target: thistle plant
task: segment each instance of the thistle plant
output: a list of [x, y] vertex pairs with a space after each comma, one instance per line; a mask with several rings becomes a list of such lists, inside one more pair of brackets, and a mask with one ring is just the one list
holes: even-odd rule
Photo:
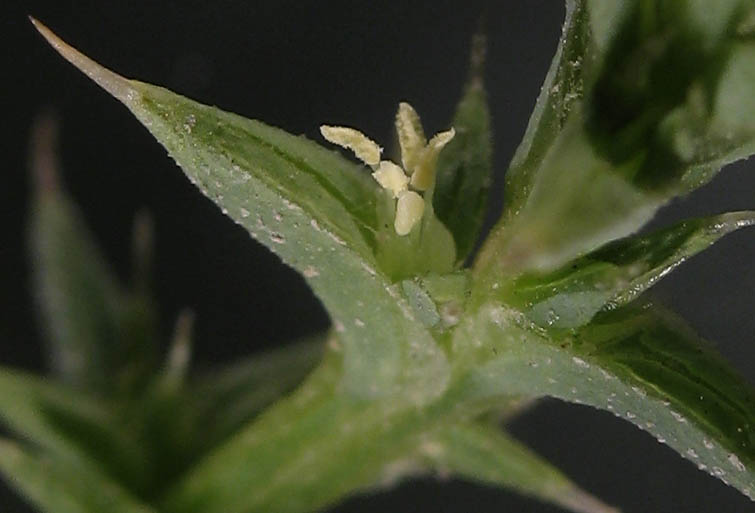
[[[332, 126], [320, 119], [322, 144], [200, 104], [159, 87], [120, 77], [75, 50], [34, 19], [35, 26], [58, 52], [128, 108], [159, 141], [198, 189], [252, 236], [301, 273], [330, 314], [333, 328], [319, 339], [296, 344], [208, 376], [189, 374], [190, 316], [182, 316], [164, 364], [158, 356], [148, 281], [148, 223], [137, 222], [135, 285], [123, 288], [110, 274], [57, 180], [50, 157], [37, 160], [37, 214], [34, 231], [40, 297], [48, 324], [58, 384], [5, 368], [0, 374], [0, 416], [18, 438], [0, 443], [0, 466], [10, 482], [43, 511], [78, 513], [102, 511], [188, 513], [302, 512], [320, 510], [352, 494], [426, 474], [448, 475], [513, 489], [573, 511], [587, 513], [618, 511], [583, 491], [552, 466], [510, 436], [503, 425], [539, 398], [552, 397], [609, 411], [648, 432], [706, 472], [755, 500], [755, 394], [752, 387], [677, 318], [642, 294], [679, 265], [730, 232], [755, 223], [755, 212], [733, 212], [687, 220], [654, 232], [640, 231], [662, 205], [707, 183], [724, 165], [755, 153], [755, 4], [750, 0], [600, 0], [568, 0], [563, 34], [523, 139], [506, 174], [504, 212], [477, 252], [492, 174], [490, 124], [483, 74], [484, 39], [474, 42], [470, 77], [452, 122], [428, 140], [417, 112], [400, 102], [395, 121], [400, 154], [392, 159], [372, 138], [353, 127]], [[49, 156], [50, 138], [39, 135], [40, 153]]]

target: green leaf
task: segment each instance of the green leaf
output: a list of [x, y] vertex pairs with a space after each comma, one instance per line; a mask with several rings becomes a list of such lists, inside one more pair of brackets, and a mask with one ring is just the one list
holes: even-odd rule
[[412, 280], [406, 280], [401, 283], [402, 290], [417, 319], [426, 327], [431, 328], [437, 326], [441, 320], [440, 314], [434, 301], [423, 287], [418, 283]]
[[56, 127], [49, 118], [36, 124], [33, 140], [33, 172], [37, 184], [31, 234], [37, 295], [45, 317], [50, 348], [50, 360], [59, 376], [67, 382], [92, 389], [101, 389], [109, 379], [108, 352], [117, 344], [117, 306], [120, 299], [114, 277], [87, 230], [78, 210], [60, 187], [55, 152]]
[[606, 48], [610, 43], [615, 35], [619, 24], [625, 14], [627, 7], [632, 4], [623, 0], [577, 0], [581, 4], [586, 6], [585, 8], [589, 13], [589, 19], [590, 31], [592, 43], [599, 52], [605, 52]]
[[191, 385], [188, 393], [193, 399], [194, 407], [198, 409], [198, 430], [201, 434], [205, 446], [210, 447], [234, 433], [265, 408], [292, 390], [313, 370], [322, 356], [324, 343], [328, 337], [333, 341], [335, 337], [323, 335], [260, 355], [256, 355], [199, 378], [197, 382]]
[[566, 13], [561, 38], [532, 113], [523, 139], [516, 151], [506, 175], [504, 205], [505, 211], [500, 225], [516, 215], [523, 207], [532, 190], [537, 171], [546, 154], [563, 128], [572, 111], [577, 108], [584, 93], [586, 77], [593, 64], [595, 50], [591, 37], [589, 12], [584, 0], [566, 0]]
[[357, 489], [378, 485], [391, 469], [383, 467], [416, 447], [416, 434], [426, 420], [420, 414], [421, 410], [412, 406], [404, 399], [359, 401], [340, 393], [341, 355], [332, 349], [326, 355], [323, 363], [294, 394], [277, 403], [239, 433], [205, 457], [167, 494], [161, 504], [161, 511], [180, 513], [234, 513], [274, 511], [278, 513], [304, 512], [321, 509]]
[[441, 428], [426, 437], [420, 447], [420, 451], [434, 469], [443, 474], [449, 474], [472, 480], [513, 489], [519, 492], [558, 505], [575, 513], [617, 513], [617, 510], [606, 505], [574, 484], [558, 470], [520, 443], [508, 436], [498, 428], [489, 425], [455, 424]]
[[[677, 147], [679, 137], [699, 123], [704, 125], [709, 114], [707, 103], [717, 95], [717, 84], [728, 62], [732, 48], [737, 39], [736, 26], [742, 15], [743, 0], [721, 0], [712, 9], [709, 3], [696, 0], [664, 0], [657, 2], [634, 0], [628, 4], [613, 38], [609, 44], [599, 72], [590, 89], [586, 104], [586, 127], [601, 154], [616, 164], [629, 160], [641, 160], [629, 178], [642, 188], [659, 188], [678, 179], [691, 157]], [[685, 121], [678, 125], [668, 119], [685, 111]]]
[[457, 350], [466, 355], [471, 371], [459, 386], [469, 398], [483, 400], [502, 395], [549, 396], [607, 410], [647, 431], [696, 465], [755, 500], [755, 390], [677, 320], [650, 308], [625, 308], [599, 315], [592, 323], [571, 335], [550, 341], [520, 313], [490, 303], [479, 310], [476, 324], [471, 323], [457, 334]]
[[470, 77], [452, 123], [456, 133], [454, 139], [445, 147], [438, 160], [436, 185], [433, 200], [436, 215], [452, 233], [456, 244], [456, 260], [462, 263], [471, 252], [479, 236], [486, 210], [488, 194], [492, 178], [492, 143], [490, 114], [483, 82], [483, 63], [486, 43], [484, 35], [476, 35], [472, 45]]
[[531, 274], [520, 277], [511, 284], [509, 290], [502, 291], [498, 296], [525, 312], [529, 318], [541, 327], [554, 328], [573, 328], [587, 324], [599, 310], [611, 310], [635, 299], [682, 263], [692, 256], [706, 249], [723, 236], [737, 229], [755, 224], [755, 212], [736, 212], [705, 218], [684, 221], [672, 227], [647, 235], [620, 239], [582, 258], [555, 272], [545, 275]]
[[[649, 220], [658, 208], [675, 196], [689, 192], [710, 180], [726, 164], [755, 152], [755, 131], [750, 120], [755, 118], [749, 95], [753, 60], [752, 43], [742, 42], [736, 30], [744, 15], [742, 0], [726, 0], [710, 11], [706, 2], [686, 1], [647, 2], [636, 0], [619, 8], [612, 3], [605, 8], [611, 21], [596, 21], [596, 30], [611, 40], [599, 42], [605, 48], [593, 60], [587, 77], [583, 77], [582, 101], [575, 103], [566, 120], [556, 128], [544, 118], [533, 116], [533, 123], [551, 128], [540, 153], [529, 150], [532, 130], [528, 130], [522, 152], [512, 163], [509, 217], [496, 229], [483, 252], [480, 265], [497, 273], [515, 274], [526, 270], [550, 271], [610, 241], [631, 234]], [[591, 56], [589, 44], [584, 43], [585, 58]], [[532, 165], [519, 169], [528, 158]]]
[[65, 382], [101, 394], [106, 394], [144, 380], [155, 329], [153, 305], [145, 298], [123, 292], [88, 230], [79, 211], [60, 183], [56, 150], [57, 127], [51, 118], [43, 118], [34, 127], [32, 170], [36, 184], [31, 236], [37, 297], [43, 314], [49, 346], [49, 360], [57, 375]]
[[31, 375], [7, 369], [0, 369], [0, 419], [12, 431], [55, 454], [72, 460], [95, 461], [109, 474], [137, 489], [149, 479], [147, 457], [140, 445], [124, 427], [121, 419], [97, 400], [86, 394], [74, 391], [63, 385], [50, 383]]
[[649, 221], [665, 199], [659, 194], [645, 193], [623, 178], [610, 163], [596, 154], [592, 144], [582, 130], [580, 113], [574, 112], [542, 161], [525, 206], [510, 222], [497, 228], [486, 242], [477, 264], [479, 271], [487, 270], [492, 278], [503, 274], [514, 275], [527, 271], [544, 272], [553, 270], [609, 241], [627, 236]]
[[444, 355], [431, 336], [410, 314], [410, 310], [374, 257], [379, 209], [384, 208], [387, 196], [362, 169], [311, 142], [257, 122], [197, 103], [161, 88], [123, 78], [100, 66], [69, 46], [38, 22], [34, 21], [38, 29], [61, 54], [128, 107], [167, 149], [193, 183], [229, 216], [303, 275], [330, 313], [345, 350], [345, 386], [359, 397], [374, 397], [408, 392], [418, 402], [423, 402], [441, 393], [448, 378], [448, 365]]
[[102, 472], [97, 469], [28, 449], [7, 439], [0, 439], [0, 469], [6, 476], [8, 483], [18, 490], [42, 511], [52, 513], [150, 513], [154, 511], [131, 496], [115, 483], [107, 479]]

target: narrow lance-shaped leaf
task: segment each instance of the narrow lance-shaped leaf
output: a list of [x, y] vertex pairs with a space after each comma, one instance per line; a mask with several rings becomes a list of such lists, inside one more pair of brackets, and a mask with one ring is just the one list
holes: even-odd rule
[[7, 439], [0, 439], [0, 470], [7, 478], [7, 482], [28, 498], [40, 511], [50, 513], [101, 513], [105, 511], [115, 513], [155, 513], [152, 509], [140, 502], [117, 484], [107, 479], [99, 469], [92, 468], [41, 452], [24, 447]]
[[452, 122], [456, 135], [439, 156], [437, 171], [437, 179], [432, 203], [436, 214], [454, 236], [457, 262], [463, 263], [473, 249], [482, 228], [492, 176], [492, 143], [490, 114], [483, 82], [484, 60], [486, 38], [478, 33], [472, 43], [470, 76]]
[[[34, 213], [30, 231], [37, 296], [48, 341], [49, 360], [54, 371], [64, 382], [104, 395], [131, 391], [144, 385], [152, 368], [156, 334], [155, 308], [145, 283], [134, 291], [122, 289], [86, 226], [80, 212], [60, 183], [56, 150], [57, 126], [51, 117], [42, 117], [35, 123], [32, 136], [31, 169], [35, 184]], [[141, 239], [149, 239], [149, 224], [143, 219], [136, 223]]]
[[56, 455], [70, 459], [95, 462], [106, 472], [135, 487], [141, 487], [149, 477], [145, 471], [147, 464], [147, 457], [140, 445], [123, 427], [116, 416], [100, 402], [83, 393], [74, 391], [65, 386], [48, 383], [42, 379], [17, 371], [0, 369], [0, 419], [11, 431]]
[[158, 87], [126, 79], [107, 70], [69, 46], [38, 22], [34, 21], [38, 29], [61, 54], [128, 107], [167, 149], [193, 183], [229, 216], [303, 275], [330, 313], [345, 350], [345, 384], [352, 393], [365, 397], [390, 395], [402, 390], [420, 403], [442, 392], [447, 378], [448, 365], [443, 354], [427, 331], [413, 319], [396, 289], [380, 271], [374, 256], [378, 206], [382, 208], [386, 197], [364, 170], [311, 142], [257, 122], [202, 105]]
[[132, 232], [132, 278], [127, 287], [123, 287], [119, 311], [119, 349], [116, 362], [118, 366], [118, 388], [127, 395], [138, 395], [150, 382], [157, 368], [159, 343], [158, 312], [152, 288], [151, 272], [154, 234], [152, 220], [147, 211], [138, 211], [134, 217]]
[[750, 385], [678, 321], [642, 308], [625, 308], [599, 315], [592, 323], [573, 334], [554, 341], [545, 338], [519, 313], [497, 305], [485, 305], [478, 311], [478, 323], [459, 331], [456, 349], [474, 362], [468, 375], [459, 386], [471, 397], [480, 399], [513, 394], [554, 397], [607, 410], [647, 431], [699, 467], [755, 500], [755, 393]]
[[505, 222], [520, 211], [529, 196], [536, 173], [547, 152], [562, 129], [572, 110], [578, 107], [584, 91], [586, 77], [595, 57], [594, 43], [591, 37], [590, 16], [585, 0], [566, 0], [566, 13], [560, 40], [531, 116], [524, 136], [514, 156], [506, 175], [504, 206], [505, 210], [501, 223]]
[[39, 120], [35, 125], [32, 140], [32, 170], [36, 185], [35, 203], [31, 234], [37, 295], [44, 317], [50, 353], [50, 362], [57, 374], [66, 382], [99, 391], [108, 386], [112, 370], [112, 355], [118, 344], [118, 304], [121, 299], [115, 279], [89, 234], [78, 210], [64, 192], [58, 178], [56, 150], [57, 127], [50, 117]]
[[519, 442], [508, 436], [498, 428], [489, 425], [453, 424], [437, 430], [424, 439], [419, 449], [436, 471], [458, 477], [513, 489], [519, 492], [560, 506], [575, 513], [619, 513], [616, 509], [606, 505], [574, 484], [558, 470]]
[[521, 309], [533, 321], [541, 327], [554, 328], [573, 328], [587, 324], [599, 310], [614, 309], [635, 299], [682, 263], [692, 256], [708, 248], [720, 238], [737, 229], [755, 224], [755, 212], [748, 211], [724, 214], [712, 217], [684, 221], [674, 226], [648, 235], [625, 238], [614, 242], [552, 273], [544, 275], [532, 274], [522, 276], [509, 285], [498, 296], [508, 303]]
[[550, 271], [612, 240], [627, 236], [641, 227], [667, 200], [705, 184], [726, 164], [755, 152], [755, 117], [749, 97], [751, 71], [755, 65], [755, 44], [742, 39], [737, 30], [745, 12], [743, 0], [720, 1], [710, 13], [707, 4], [688, 1], [628, 2], [622, 9], [610, 7], [612, 26], [599, 29], [610, 35], [585, 87], [582, 101], [577, 103], [559, 132], [550, 142], [525, 188], [526, 200], [508, 225], [497, 229], [484, 251], [481, 266], [512, 274], [529, 270]]

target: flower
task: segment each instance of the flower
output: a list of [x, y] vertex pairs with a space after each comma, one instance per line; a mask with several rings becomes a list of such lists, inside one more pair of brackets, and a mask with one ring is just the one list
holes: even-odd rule
[[395, 124], [401, 151], [401, 167], [392, 161], [380, 159], [382, 148], [376, 143], [356, 129], [346, 127], [322, 125], [320, 129], [322, 135], [328, 141], [350, 150], [363, 162], [373, 170], [372, 176], [383, 188], [391, 193], [396, 200], [396, 208], [394, 226], [396, 233], [401, 236], [407, 235], [422, 218], [425, 206], [424, 193], [433, 189], [435, 181], [437, 158], [442, 148], [456, 135], [453, 128], [437, 134], [427, 141], [418, 114], [407, 102], [401, 102], [396, 117]]

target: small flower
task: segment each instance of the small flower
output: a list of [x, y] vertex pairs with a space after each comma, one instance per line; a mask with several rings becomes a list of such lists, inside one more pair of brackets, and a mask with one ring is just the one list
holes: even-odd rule
[[430, 190], [434, 187], [438, 153], [455, 135], [454, 129], [439, 133], [427, 141], [418, 114], [408, 103], [401, 102], [396, 116], [395, 125], [400, 145], [402, 166], [390, 161], [380, 159], [382, 148], [376, 143], [360, 132], [352, 128], [322, 125], [319, 130], [326, 140], [350, 150], [363, 162], [373, 169], [372, 177], [397, 200], [394, 227], [397, 234], [402, 236], [407, 235], [422, 218], [426, 201], [420, 193]]

